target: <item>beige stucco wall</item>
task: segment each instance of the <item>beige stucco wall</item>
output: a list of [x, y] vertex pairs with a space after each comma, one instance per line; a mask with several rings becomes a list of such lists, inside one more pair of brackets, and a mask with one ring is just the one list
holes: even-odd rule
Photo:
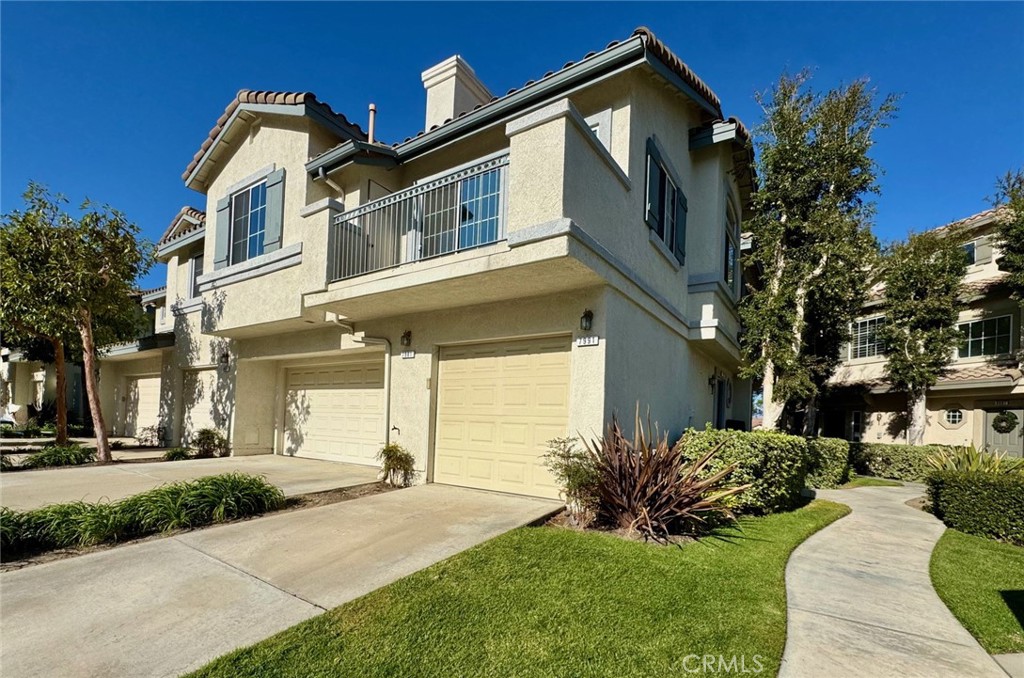
[[[113, 435], [125, 435], [127, 389], [128, 380], [135, 377], [163, 375], [164, 365], [171, 357], [171, 351], [164, 352], [132, 360], [101, 360], [99, 385], [101, 407], [103, 411], [107, 432]], [[167, 427], [171, 426], [171, 392], [161, 383], [160, 426]]]

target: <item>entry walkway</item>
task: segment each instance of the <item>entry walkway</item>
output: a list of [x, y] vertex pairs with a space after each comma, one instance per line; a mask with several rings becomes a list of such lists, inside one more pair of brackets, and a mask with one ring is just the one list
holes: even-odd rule
[[904, 503], [924, 493], [921, 487], [872, 487], [818, 492], [818, 497], [850, 505], [853, 512], [811, 537], [794, 551], [787, 566], [788, 628], [780, 678], [864, 678], [911, 678], [1007, 678], [1005, 673], [951, 614], [932, 587], [929, 574], [930, 553], [945, 528], [936, 518]]

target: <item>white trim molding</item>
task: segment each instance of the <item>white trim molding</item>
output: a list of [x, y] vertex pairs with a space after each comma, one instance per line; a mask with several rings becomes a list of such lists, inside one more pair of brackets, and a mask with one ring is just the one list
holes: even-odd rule
[[299, 242], [263, 255], [251, 258], [245, 261], [206, 273], [199, 277], [199, 289], [201, 293], [238, 282], [255, 278], [273, 272], [301, 264], [302, 260], [302, 243]]

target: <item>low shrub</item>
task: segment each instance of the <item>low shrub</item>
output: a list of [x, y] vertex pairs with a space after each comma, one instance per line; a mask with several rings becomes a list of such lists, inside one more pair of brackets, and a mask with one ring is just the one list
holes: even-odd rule
[[229, 455], [230, 451], [227, 438], [220, 431], [210, 428], [203, 428], [198, 431], [190, 442], [195, 451], [194, 458], [202, 458], [225, 457]]
[[120, 440], [114, 440], [109, 442], [110, 450], [122, 450], [126, 448], [126, 444]]
[[48, 445], [30, 455], [21, 463], [20, 468], [31, 469], [79, 465], [94, 462], [96, 459], [95, 450], [91, 448], [86, 448], [76, 444], [66, 445]]
[[918, 481], [925, 477], [930, 469], [927, 460], [936, 450], [942, 449], [938, 446], [916, 446], [897, 444], [861, 443], [850, 443], [850, 459], [852, 467], [857, 474], [907, 481]]
[[949, 527], [966, 533], [1024, 545], [1024, 474], [944, 470], [931, 472], [926, 480], [932, 512]]
[[709, 427], [704, 430], [687, 429], [680, 441], [684, 455], [689, 460], [697, 460], [710, 448], [721, 446], [720, 452], [710, 463], [706, 473], [716, 473], [727, 466], [735, 465], [736, 469], [729, 477], [729, 483], [751, 486], [734, 500], [736, 510], [744, 513], [763, 514], [795, 508], [802, 503], [802, 492], [806, 485], [809, 463], [807, 442], [804, 438], [770, 431], [747, 432], [732, 430], [717, 430]]
[[593, 459], [597, 473], [598, 519], [614, 527], [663, 543], [667, 542], [675, 535], [699, 533], [710, 527], [732, 520], [734, 516], [726, 500], [747, 490], [749, 485], [724, 486], [737, 465], [729, 464], [712, 473], [704, 473], [719, 451], [720, 446], [708, 447], [694, 462], [687, 462], [681, 441], [669, 446], [667, 435], [649, 441], [637, 415], [633, 441], [625, 437], [614, 417], [602, 439], [587, 444], [587, 450]]
[[1024, 473], [1024, 459], [1008, 457], [1006, 453], [981, 451], [971, 446], [958, 446], [950, 448], [937, 448], [926, 460], [929, 467], [937, 471], [949, 471], [1000, 473]]
[[78, 502], [52, 505], [24, 512], [0, 509], [0, 557], [6, 560], [49, 550], [116, 542], [157, 532], [200, 527], [208, 524], [261, 514], [283, 508], [285, 499], [280, 489], [270, 484], [262, 477], [236, 473], [229, 473], [165, 485], [115, 502], [88, 503]]
[[575, 438], [554, 438], [548, 442], [548, 451], [544, 456], [544, 462], [561, 489], [561, 493], [565, 501], [570, 523], [577, 527], [584, 528], [593, 523], [597, 516], [600, 474], [594, 457], [585, 450], [578, 447]]
[[15, 466], [11, 458], [7, 455], [0, 454], [0, 472], [13, 470]]
[[409, 451], [394, 442], [382, 447], [378, 454], [378, 459], [382, 461], [381, 478], [390, 485], [398, 487], [409, 487], [415, 479], [415, 459]]
[[190, 449], [186, 447], [176, 447], [165, 451], [162, 457], [164, 461], [177, 461], [192, 459], [192, 453]]
[[806, 483], [809, 487], [825, 489], [835, 488], [847, 482], [850, 478], [849, 456], [850, 446], [849, 442], [842, 439], [822, 437], [807, 438], [807, 449], [809, 460], [809, 465]]
[[138, 445], [145, 447], [154, 447], [159, 446], [163, 437], [163, 428], [155, 426], [147, 426], [139, 429], [135, 437]]

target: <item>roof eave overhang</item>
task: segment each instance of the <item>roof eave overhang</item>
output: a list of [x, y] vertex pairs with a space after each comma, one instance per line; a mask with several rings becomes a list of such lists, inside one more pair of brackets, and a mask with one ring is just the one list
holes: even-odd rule
[[[436, 129], [395, 147], [397, 164], [406, 161], [491, 125], [505, 123], [513, 115], [558, 96], [563, 96], [583, 84], [588, 84], [642, 64], [647, 64], [659, 75], [677, 87], [711, 117], [721, 117], [721, 112], [714, 104], [708, 101], [647, 49], [642, 38], [637, 36], [498, 100], [490, 105], [486, 105]], [[307, 171], [315, 175], [322, 167], [328, 173], [350, 160], [352, 150], [345, 144], [306, 164]]]
[[[976, 390], [981, 389], [1004, 389], [1013, 388], [1019, 380], [1007, 376], [1002, 378], [968, 380], [946, 381], [940, 382], [931, 387], [929, 391]], [[882, 394], [898, 392], [900, 391], [883, 384], [868, 389], [873, 394]]]
[[205, 227], [203, 227], [177, 238], [168, 241], [158, 246], [156, 257], [158, 261], [165, 262], [176, 252], [182, 248], [197, 242], [202, 241], [205, 237]]
[[150, 304], [166, 297], [166, 288], [161, 288], [160, 290], [142, 295], [139, 301], [143, 304]]
[[306, 164], [306, 171], [315, 176], [320, 176], [329, 171], [334, 171], [351, 163], [358, 164], [388, 167], [394, 167], [399, 164], [397, 151], [395, 149], [353, 139], [342, 144]]
[[237, 106], [219, 133], [185, 181], [186, 187], [202, 192], [204, 187], [198, 180], [198, 176], [203, 167], [213, 154], [224, 142], [224, 138], [231, 130], [243, 113], [257, 116], [264, 115], [275, 115], [295, 117], [307, 117], [343, 139], [352, 140], [357, 136], [351, 127], [345, 125], [323, 112], [320, 107], [308, 103], [294, 104], [272, 104], [242, 103]]

